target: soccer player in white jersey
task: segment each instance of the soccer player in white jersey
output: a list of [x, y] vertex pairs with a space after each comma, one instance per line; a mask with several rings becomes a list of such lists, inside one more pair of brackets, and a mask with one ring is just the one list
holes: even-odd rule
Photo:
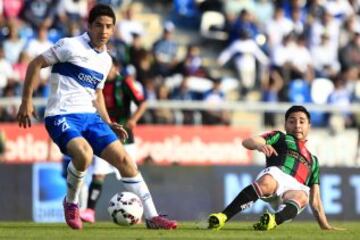
[[[121, 137], [127, 137], [126, 131], [118, 123], [112, 123], [106, 110], [102, 90], [106, 78], [112, 64], [112, 60], [106, 49], [106, 44], [113, 33], [116, 20], [113, 10], [107, 5], [99, 4], [91, 8], [88, 19], [88, 31], [81, 36], [61, 39], [51, 48], [31, 61], [27, 70], [21, 105], [18, 112], [17, 119], [20, 127], [31, 127], [31, 116], [35, 114], [32, 102], [33, 89], [41, 68], [52, 66], [52, 70], [50, 79], [51, 91], [45, 113], [45, 126], [50, 136], [64, 154], [71, 156], [72, 160], [69, 164], [67, 178], [67, 194], [63, 202], [66, 223], [73, 229], [82, 229], [83, 226], [79, 216], [78, 197], [87, 169], [91, 163], [94, 154], [98, 155], [117, 168], [123, 177], [122, 181], [126, 190], [133, 192], [141, 198], [144, 205], [152, 202], [151, 195], [147, 186], [133, 161], [125, 151], [123, 146], [115, 134], [116, 133]], [[154, 215], [150, 219], [153, 223], [150, 228], [173, 229], [177, 227], [177, 223], [157, 214], [154, 206]]]

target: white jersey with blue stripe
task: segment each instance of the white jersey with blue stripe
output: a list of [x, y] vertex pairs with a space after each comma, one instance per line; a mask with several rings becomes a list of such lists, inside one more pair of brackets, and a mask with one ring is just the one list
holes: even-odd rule
[[50, 78], [50, 83], [51, 91], [45, 112], [45, 117], [50, 116], [74, 113], [95, 113], [96, 109], [93, 103], [96, 97], [96, 89], [102, 89], [112, 64], [111, 58], [106, 49], [101, 52], [96, 51], [91, 45], [89, 35], [85, 32], [83, 35], [70, 38], [64, 38], [58, 41], [55, 45], [45, 52], [42, 55], [49, 64], [53, 65]]

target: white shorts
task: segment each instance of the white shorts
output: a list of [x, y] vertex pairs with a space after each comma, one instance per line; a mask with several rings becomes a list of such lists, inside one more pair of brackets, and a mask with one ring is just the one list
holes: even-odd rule
[[271, 175], [277, 182], [277, 189], [274, 195], [269, 197], [261, 198], [263, 200], [270, 203], [274, 210], [278, 209], [283, 203], [283, 195], [288, 191], [295, 190], [304, 191], [309, 198], [310, 189], [309, 187], [297, 181], [295, 178], [290, 175], [283, 172], [282, 170], [275, 166], [273, 166], [271, 167], [266, 168], [259, 173], [256, 179], [257, 180], [263, 176], [267, 174]]
[[[94, 154], [93, 163], [93, 174], [98, 175], [106, 175], [111, 173], [115, 173], [116, 175], [116, 177], [119, 181], [121, 178], [121, 176], [118, 170], [113, 166], [103, 159], [95, 155]], [[128, 145], [124, 145], [124, 147], [127, 153], [130, 155], [131, 159], [135, 160], [136, 147], [135, 144], [126, 144]]]

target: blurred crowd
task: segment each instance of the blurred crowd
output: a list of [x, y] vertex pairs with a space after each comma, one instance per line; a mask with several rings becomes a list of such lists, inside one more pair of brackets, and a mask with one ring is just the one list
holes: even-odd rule
[[[148, 101], [167, 100], [202, 100], [216, 105], [229, 100], [229, 94], [236, 101], [253, 101], [331, 104], [345, 110], [339, 115], [333, 116], [320, 112], [312, 112], [313, 126], [326, 126], [333, 123], [348, 127], [359, 127], [360, 121], [356, 115], [346, 111], [346, 107], [360, 100], [360, 0], [291, 0], [287, 1], [253, 0], [158, 0], [154, 1], [94, 0], [0, 0], [0, 97], [20, 96], [28, 63], [34, 57], [50, 47], [60, 38], [75, 36], [86, 30], [86, 21], [88, 9], [98, 2], [112, 5], [120, 19], [117, 23], [115, 35], [109, 45], [110, 52], [122, 65], [122, 74], [132, 75], [139, 85]], [[228, 112], [213, 110], [197, 112], [185, 110], [180, 113], [165, 109], [149, 110], [142, 121], [163, 124], [230, 124], [231, 116]], [[216, 65], [220, 68], [229, 68], [234, 70], [233, 82], [226, 80], [222, 74], [213, 74], [207, 65], [201, 51], [217, 51], [202, 46], [201, 42], [179, 42], [176, 34], [178, 29], [183, 33], [199, 34], [199, 39], [211, 36], [203, 33], [214, 32], [212, 41], [221, 41], [222, 50], [216, 52], [217, 58]], [[147, 31], [143, 23], [136, 18], [134, 4], [139, 2], [146, 5], [166, 3], [172, 7], [169, 16], [161, 16], [161, 26], [159, 38], [152, 42], [148, 42]], [[49, 93], [48, 79], [50, 69], [43, 69], [35, 93], [36, 97], [46, 97]], [[0, 108], [0, 121], [14, 121], [16, 110], [14, 106]], [[265, 125], [276, 125], [274, 114], [269, 112], [265, 114]]]

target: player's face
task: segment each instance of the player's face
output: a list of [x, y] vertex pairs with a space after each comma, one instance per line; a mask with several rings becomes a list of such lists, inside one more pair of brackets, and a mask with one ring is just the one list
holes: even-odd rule
[[305, 113], [301, 112], [293, 112], [295, 113], [291, 113], [285, 123], [285, 129], [287, 133], [293, 135], [296, 139], [301, 140], [305, 140], [308, 134], [310, 128], [310, 124], [308, 119]]
[[99, 16], [101, 17], [97, 17], [93, 23], [89, 25], [89, 34], [91, 39], [91, 43], [97, 48], [102, 49], [109, 40], [113, 34], [114, 30], [113, 18], [106, 16]]

